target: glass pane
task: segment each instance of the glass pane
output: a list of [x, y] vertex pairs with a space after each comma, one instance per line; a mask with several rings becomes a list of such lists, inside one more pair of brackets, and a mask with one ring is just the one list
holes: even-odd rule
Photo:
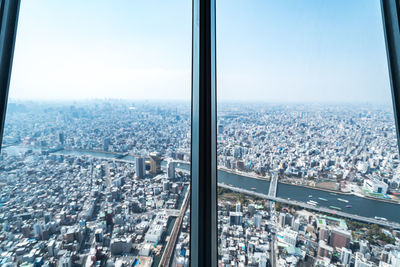
[[23, 1], [21, 6], [10, 93], [0, 165], [0, 261], [2, 266], [154, 266], [165, 265], [188, 266], [189, 254], [189, 230], [188, 213], [190, 150], [191, 45], [191, 0], [157, 1], [58, 1]]
[[312, 0], [301, 1], [221, 0], [217, 2], [218, 124], [218, 189], [219, 265], [225, 266], [395, 266], [400, 260], [399, 233], [400, 221], [400, 168], [380, 6], [380, 1], [351, 0], [326, 1]]

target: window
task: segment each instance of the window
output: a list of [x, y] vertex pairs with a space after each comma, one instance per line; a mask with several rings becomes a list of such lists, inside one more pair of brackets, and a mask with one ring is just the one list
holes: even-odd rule
[[311, 1], [222, 1], [217, 1], [218, 147], [218, 263], [224, 266], [320, 266], [336, 265], [375, 266], [381, 264], [392, 264], [399, 259], [399, 232], [391, 227], [400, 225], [399, 157], [380, 5], [379, 1], [335, 1], [331, 2]]
[[[0, 202], [1, 241], [1, 266], [43, 266], [148, 266], [188, 264], [189, 256], [190, 144], [190, 115], [191, 1], [114, 2], [106, 1], [22, 1], [20, 13], [0, 164], [1, 197]], [[177, 12], [173, 19], [167, 14]]]
[[[144, 3], [125, 1], [111, 4], [105, 1], [51, 3], [47, 1], [23, 2], [19, 16], [20, 0], [2, 0], [0, 4], [0, 95], [2, 151], [0, 157], [0, 261], [2, 266], [63, 266], [82, 265], [115, 266], [329, 266], [397, 266], [399, 261], [398, 178], [398, 145], [400, 108], [400, 66], [398, 58], [400, 43], [398, 8], [395, 0], [379, 1], [258, 1], [192, 0], [192, 65], [190, 71], [190, 1], [152, 1]], [[20, 22], [13, 65], [14, 47], [18, 17]], [[191, 111], [189, 103], [189, 77], [191, 71]], [[7, 121], [3, 123], [8, 100]], [[218, 46], [218, 73], [216, 62]]]

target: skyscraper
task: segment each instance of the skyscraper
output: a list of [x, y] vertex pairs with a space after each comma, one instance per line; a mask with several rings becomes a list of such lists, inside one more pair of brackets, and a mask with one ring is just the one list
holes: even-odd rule
[[351, 250], [346, 248], [342, 248], [341, 254], [340, 255], [340, 259], [342, 263], [344, 266], [348, 266], [350, 263], [352, 256], [352, 252]]
[[167, 168], [168, 178], [172, 179], [175, 178], [175, 163], [173, 161], [169, 161], [167, 165]]
[[347, 231], [339, 229], [332, 229], [329, 241], [329, 244], [330, 246], [339, 248], [344, 247], [348, 248], [351, 238], [351, 233]]
[[143, 179], [145, 175], [145, 162], [144, 158], [140, 157], [137, 157], [136, 160], [136, 177], [139, 179]]
[[161, 157], [160, 153], [156, 152], [152, 152], [149, 156], [150, 156], [150, 173], [154, 175], [161, 173]]
[[240, 212], [241, 210], [241, 204], [242, 203], [238, 202], [236, 204], [236, 212]]

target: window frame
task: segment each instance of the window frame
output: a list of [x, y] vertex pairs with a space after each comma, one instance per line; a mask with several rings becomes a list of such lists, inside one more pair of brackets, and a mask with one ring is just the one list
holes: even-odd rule
[[388, 65], [389, 77], [391, 87], [392, 99], [395, 123], [396, 126], [397, 142], [399, 150], [400, 152], [400, 132], [399, 128], [400, 118], [400, 25], [399, 27], [400, 19], [399, 15], [400, 7], [400, 1], [396, 0], [381, 0], [381, 7], [382, 19], [384, 31], [386, 47], [387, 61]]
[[215, 0], [192, 0], [192, 9], [192, 75], [191, 146], [191, 204], [190, 262], [191, 266], [217, 266], [217, 236], [218, 232], [217, 225], [217, 160], [216, 151], [217, 143], [216, 138], [217, 130], [216, 76], [216, 35], [215, 14], [216, 4]]
[[[13, 58], [17, 29], [19, 12], [20, 4], [20, 0], [0, 0], [0, 71], [0, 145], [2, 143], [4, 126], [6, 114], [9, 88], [10, 81], [12, 68]], [[1, 145], [0, 146], [0, 152], [1, 150]]]
[[[191, 211], [190, 262], [191, 266], [217, 266], [217, 194], [217, 160], [216, 151], [217, 143], [216, 138], [217, 134], [216, 129], [217, 116], [216, 93], [216, 0], [192, 0], [192, 63], [191, 148], [191, 183], [190, 187], [191, 199]], [[0, 143], [2, 140], [10, 80], [20, 4], [20, 0], [0, 0], [0, 135]], [[387, 57], [390, 79], [398, 145], [400, 150], [400, 133], [399, 129], [400, 117], [400, 24], [399, 16], [400, 0], [381, 0], [381, 7], [386, 46]]]

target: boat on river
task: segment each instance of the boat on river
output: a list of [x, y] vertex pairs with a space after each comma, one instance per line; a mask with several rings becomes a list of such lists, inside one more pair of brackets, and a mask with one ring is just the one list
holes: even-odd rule
[[351, 205], [346, 205], [346, 208], [351, 208], [353, 206]]
[[336, 199], [342, 202], [348, 203], [349, 201], [345, 199], [339, 198]]
[[312, 198], [312, 195], [307, 196], [310, 198]]
[[332, 209], [339, 210], [341, 210], [341, 208], [334, 206], [328, 206]]
[[375, 216], [375, 219], [385, 221], [387, 221], [387, 219], [383, 217], [381, 217]]
[[317, 198], [323, 201], [329, 201], [326, 199], [321, 197]]
[[307, 201], [307, 204], [315, 206], [319, 205], [318, 204], [318, 202], [312, 200], [308, 200], [310, 201]]

